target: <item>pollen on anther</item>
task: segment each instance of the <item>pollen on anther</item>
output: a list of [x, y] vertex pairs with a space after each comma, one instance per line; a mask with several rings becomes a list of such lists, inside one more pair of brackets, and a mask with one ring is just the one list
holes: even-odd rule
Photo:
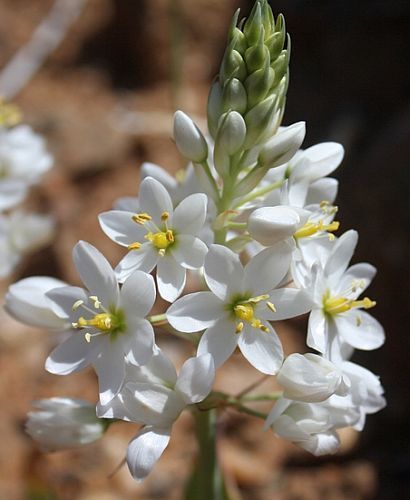
[[269, 309], [270, 309], [274, 314], [277, 310], [275, 306], [272, 302], [268, 302], [267, 300], [266, 304]]
[[77, 310], [80, 306], [84, 304], [84, 301], [82, 300], [78, 300], [73, 304], [72, 309], [73, 311]]
[[166, 221], [169, 219], [169, 212], [165, 211], [161, 214], [161, 220], [165, 222]]

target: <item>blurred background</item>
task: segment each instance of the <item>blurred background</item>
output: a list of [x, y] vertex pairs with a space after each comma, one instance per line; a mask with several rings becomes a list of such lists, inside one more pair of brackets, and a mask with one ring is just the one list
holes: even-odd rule
[[[261, 430], [261, 422], [231, 412], [220, 416], [220, 457], [226, 476], [238, 500], [410, 498], [410, 371], [409, 312], [410, 144], [410, 3], [405, 0], [271, 0], [274, 13], [283, 12], [292, 38], [291, 78], [284, 124], [306, 120], [307, 134], [304, 147], [330, 140], [342, 143], [346, 150], [345, 160], [334, 176], [341, 180], [338, 201], [342, 230], [357, 229], [361, 237], [354, 261], [371, 261], [380, 271], [368, 294], [378, 302], [374, 315], [385, 325], [387, 344], [377, 352], [355, 354], [354, 360], [381, 376], [388, 402], [386, 410], [368, 418], [364, 432], [344, 431], [342, 451], [334, 457], [317, 459]], [[250, 0], [0, 0], [0, 93], [13, 98], [23, 111], [24, 121], [46, 137], [56, 165], [31, 195], [27, 206], [56, 216], [59, 230], [51, 246], [28, 257], [10, 280], [1, 282], [2, 295], [10, 282], [30, 275], [47, 274], [78, 284], [78, 278], [71, 263], [71, 248], [80, 239], [85, 239], [99, 248], [115, 264], [122, 253], [100, 230], [96, 218], [120, 196], [137, 195], [141, 162], [152, 161], [174, 172], [185, 165], [171, 139], [172, 113], [179, 108], [191, 115], [204, 129], [207, 92], [223, 54], [226, 33], [233, 11], [240, 7], [246, 16], [254, 3]], [[52, 376], [43, 370], [44, 359], [58, 340], [47, 333], [19, 325], [1, 311], [0, 354], [2, 413], [0, 419], [0, 499], [79, 499], [84, 500], [179, 499], [195, 454], [190, 415], [183, 415], [174, 428], [171, 444], [152, 474], [142, 485], [134, 482], [124, 466], [114, 473], [137, 426], [121, 424], [112, 426], [103, 440], [83, 449], [43, 455], [23, 432], [25, 416], [33, 399], [63, 395], [96, 401], [96, 383], [91, 371], [65, 377]], [[56, 33], [43, 39], [43, 62], [28, 81], [6, 66], [26, 44], [51, 10]], [[259, 376], [239, 355], [219, 370], [218, 387], [234, 393]], [[304, 318], [279, 327], [286, 351], [303, 350]], [[186, 345], [162, 335], [161, 341], [179, 364], [189, 353]], [[63, 40], [55, 50], [50, 50], [59, 37]], [[260, 387], [271, 391], [272, 381]]]

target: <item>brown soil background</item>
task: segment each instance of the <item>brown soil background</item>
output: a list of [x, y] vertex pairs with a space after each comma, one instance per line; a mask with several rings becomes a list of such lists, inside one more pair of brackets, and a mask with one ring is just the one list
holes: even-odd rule
[[[405, 71], [405, 49], [410, 33], [410, 10], [407, 2], [332, 2], [272, 1], [274, 12], [284, 12], [293, 42], [290, 89], [285, 123], [306, 119], [308, 130], [306, 145], [333, 139], [346, 145], [346, 160], [336, 175], [341, 181], [339, 200], [343, 228], [355, 227], [362, 236], [356, 261], [369, 260], [381, 270], [370, 292], [379, 302], [375, 315], [384, 322], [389, 340], [378, 353], [362, 353], [354, 359], [382, 376], [390, 406], [380, 414], [369, 418], [365, 431], [360, 436], [349, 430], [343, 433], [343, 449], [336, 457], [316, 459], [261, 429], [261, 422], [232, 412], [221, 414], [219, 453], [224, 472], [237, 500], [407, 498], [409, 494], [409, 351], [406, 289], [408, 278], [407, 252], [409, 219], [409, 78]], [[179, 107], [204, 124], [207, 94], [211, 78], [217, 73], [230, 17], [238, 6], [249, 13], [250, 1], [176, 0], [88, 0], [86, 8], [63, 42], [16, 99], [28, 124], [46, 136], [56, 167], [31, 194], [26, 206], [56, 215], [59, 229], [51, 246], [27, 258], [9, 282], [32, 275], [47, 274], [78, 284], [78, 279], [71, 262], [71, 248], [81, 238], [97, 246], [114, 265], [122, 253], [98, 228], [97, 214], [110, 208], [117, 197], [137, 194], [141, 162], [153, 161], [174, 172], [185, 164], [171, 141], [172, 112]], [[138, 427], [121, 423], [111, 427], [102, 441], [74, 451], [42, 454], [22, 430], [31, 400], [60, 395], [96, 400], [96, 379], [91, 370], [66, 377], [56, 377], [44, 371], [44, 359], [58, 340], [45, 332], [20, 325], [0, 311], [0, 390], [2, 406], [0, 421], [0, 500], [73, 500], [178, 499], [196, 455], [191, 416], [184, 413], [174, 427], [171, 443], [149, 478], [141, 485], [133, 481], [125, 466], [110, 476], [124, 457], [127, 444]], [[27, 39], [52, 5], [51, 0], [0, 0], [0, 68], [4, 65]], [[236, 355], [218, 373], [217, 388], [236, 393], [260, 375]], [[303, 351], [304, 318], [278, 327], [286, 352]], [[183, 342], [160, 334], [159, 341], [180, 364], [190, 353]], [[259, 391], [274, 389], [273, 382], [265, 382]], [[1, 293], [6, 291], [8, 282], [1, 283]]]

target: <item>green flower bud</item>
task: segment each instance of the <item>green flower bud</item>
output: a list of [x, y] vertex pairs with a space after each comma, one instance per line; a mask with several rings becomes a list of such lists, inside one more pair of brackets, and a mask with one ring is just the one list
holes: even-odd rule
[[247, 72], [245, 64], [241, 54], [237, 50], [233, 49], [234, 41], [226, 50], [221, 66], [220, 71], [220, 78], [222, 83], [224, 83], [228, 80], [234, 77], [243, 80], [246, 76]]
[[260, 37], [261, 30], [263, 29], [261, 10], [261, 2], [257, 1], [254, 6], [252, 10], [248, 19], [246, 20], [243, 31], [247, 40], [248, 45], [253, 45], [257, 43]]
[[247, 78], [245, 82], [245, 86], [248, 98], [248, 106], [251, 107], [255, 106], [255, 105], [266, 97], [269, 91], [272, 86], [275, 79], [275, 73], [272, 68], [270, 68], [268, 59], [266, 60], [265, 67], [259, 69], [254, 72]]
[[177, 111], [174, 115], [174, 138], [177, 146], [182, 155], [193, 162], [200, 163], [207, 159], [208, 151], [206, 140], [200, 130], [196, 125], [186, 114], [181, 111]]
[[279, 15], [277, 20], [277, 24], [276, 31], [266, 39], [265, 43], [270, 53], [271, 62], [273, 61], [279, 56], [283, 49], [286, 36], [285, 24], [283, 16]]
[[247, 108], [247, 94], [245, 89], [242, 83], [236, 78], [232, 78], [226, 85], [223, 91], [222, 100], [222, 108], [223, 112], [231, 110], [237, 111], [240, 113], [244, 113]]
[[224, 149], [228, 155], [234, 155], [242, 146], [246, 136], [246, 125], [242, 116], [237, 111], [232, 111], [225, 114], [224, 119], [223, 119], [219, 128], [216, 141], [215, 146]]
[[246, 137], [246, 128], [245, 121], [239, 113], [235, 111], [231, 111], [223, 115], [221, 118], [215, 143], [214, 152], [214, 163], [215, 167], [222, 177], [229, 175], [230, 161], [230, 157], [240, 150]]
[[222, 88], [220, 82], [217, 80], [212, 84], [208, 98], [207, 111], [208, 128], [210, 133], [212, 137], [215, 137], [217, 132], [218, 124], [222, 111], [222, 104], [223, 100], [222, 93]]
[[266, 62], [270, 63], [270, 54], [268, 49], [263, 41], [263, 27], [262, 27], [260, 40], [257, 44], [252, 46], [246, 50], [245, 55], [245, 60], [248, 71], [250, 73], [264, 66]]
[[275, 107], [277, 96], [275, 95], [271, 95], [261, 102], [260, 102], [245, 115], [245, 121], [247, 128], [247, 135], [244, 146], [247, 149], [251, 147], [258, 142], [259, 137], [261, 136], [266, 128], [270, 123], [273, 115], [275, 112]]

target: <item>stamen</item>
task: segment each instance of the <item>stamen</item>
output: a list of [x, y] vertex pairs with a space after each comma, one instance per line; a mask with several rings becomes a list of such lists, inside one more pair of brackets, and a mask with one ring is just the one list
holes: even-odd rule
[[84, 304], [84, 301], [82, 300], [78, 300], [73, 304], [72, 309], [74, 311], [78, 309], [78, 308]]
[[141, 248], [141, 243], [137, 242], [133, 242], [132, 244], [128, 245], [127, 249], [130, 250], [137, 250]]
[[161, 220], [164, 222], [168, 220], [170, 215], [169, 216], [169, 212], [165, 211], [161, 214]]
[[[295, 232], [293, 236], [297, 239], [312, 236], [319, 232], [325, 232], [330, 233], [339, 229], [340, 224], [338, 221], [334, 221], [328, 224], [324, 224], [323, 221], [319, 221], [318, 223], [308, 222], [302, 227]], [[330, 240], [334, 239], [334, 235], [328, 234]]]
[[245, 302], [255, 304], [268, 299], [269, 297], [268, 293], [260, 296], [252, 297]]
[[360, 309], [358, 308], [368, 309], [373, 307], [376, 305], [376, 301], [372, 301], [370, 298], [366, 297], [361, 300], [350, 300], [344, 297], [336, 297], [332, 298], [325, 296], [323, 303], [325, 312], [332, 315], [336, 314], [340, 314], [348, 311], [352, 309]]
[[89, 299], [94, 302], [94, 307], [95, 309], [99, 309], [102, 305], [100, 301], [97, 296], [90, 296]]
[[235, 333], [237, 334], [241, 333], [244, 327], [244, 323], [242, 322], [238, 322], [236, 325]]
[[147, 213], [140, 213], [132, 216], [132, 220], [137, 223], [141, 225], [143, 225], [147, 222], [152, 220], [152, 217]]
[[[174, 243], [175, 239], [174, 235], [172, 230], [168, 229], [166, 232], [162, 231], [155, 233], [149, 232], [146, 236], [145, 234], [145, 238], [149, 241], [158, 249], [160, 254], [165, 254], [165, 250], [172, 244]], [[163, 252], [160, 251], [163, 250]]]
[[274, 314], [277, 311], [275, 306], [272, 302], [268, 302], [267, 300], [266, 305]]

